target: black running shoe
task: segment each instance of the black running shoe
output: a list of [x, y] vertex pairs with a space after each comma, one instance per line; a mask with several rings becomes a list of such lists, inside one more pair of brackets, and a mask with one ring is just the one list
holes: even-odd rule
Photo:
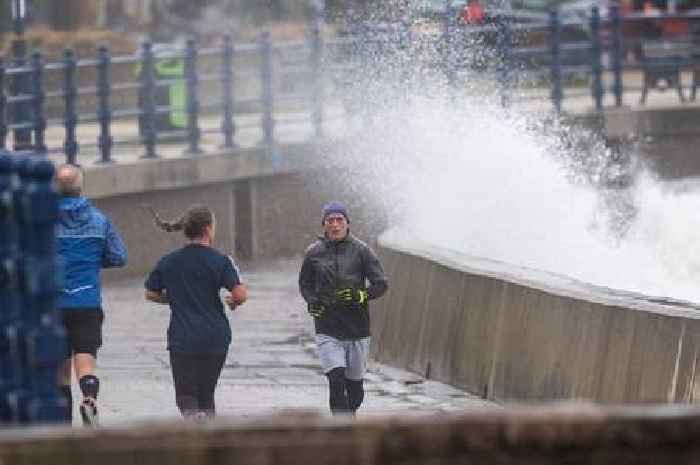
[[83, 425], [86, 426], [94, 427], [98, 426], [98, 414], [96, 400], [88, 397], [83, 400], [80, 405], [80, 413], [83, 421]]

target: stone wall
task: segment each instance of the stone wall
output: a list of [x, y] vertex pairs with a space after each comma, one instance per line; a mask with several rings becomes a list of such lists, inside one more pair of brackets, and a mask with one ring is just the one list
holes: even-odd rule
[[489, 399], [500, 401], [528, 401], [562, 399], [588, 399], [606, 403], [671, 402], [695, 402], [699, 385], [695, 378], [700, 340], [700, 314], [697, 307], [680, 302], [652, 300], [642, 296], [593, 286], [563, 277], [458, 254], [390, 234], [380, 239], [380, 254], [390, 279], [390, 290], [373, 308], [373, 356], [379, 361], [411, 370], [427, 377], [452, 384]]
[[177, 219], [191, 204], [200, 203], [210, 206], [217, 216], [217, 226], [216, 247], [224, 253], [235, 254], [236, 246], [233, 224], [235, 217], [235, 201], [232, 184], [226, 183], [178, 190], [158, 191], [99, 199], [94, 202], [111, 220], [121, 233], [125, 241], [129, 255], [128, 265], [124, 268], [104, 271], [106, 277], [112, 279], [126, 276], [143, 275], [154, 267], [160, 257], [185, 243], [185, 236], [180, 232], [167, 233], [156, 227], [149, 212], [138, 206], [145, 204], [152, 205], [164, 219]]
[[[260, 214], [273, 208], [256, 200], [257, 184], [275, 184], [267, 178], [285, 180], [294, 170], [295, 157], [304, 155], [308, 147], [303, 145], [280, 147], [286, 157], [280, 162], [274, 160], [270, 151], [263, 148], [238, 151], [234, 154], [226, 152], [199, 157], [163, 158], [130, 164], [91, 166], [85, 171], [85, 194], [107, 214], [123, 235], [129, 251], [129, 265], [123, 269], [106, 271], [105, 277], [117, 278], [127, 275], [142, 275], [152, 268], [160, 256], [184, 243], [184, 236], [180, 233], [167, 233], [155, 227], [150, 213], [143, 209], [141, 205], [152, 205], [165, 219], [176, 218], [194, 203], [204, 203], [214, 210], [218, 221], [216, 246], [222, 251], [243, 259], [273, 256], [277, 252], [262, 248], [255, 239], [260, 234], [255, 220]], [[302, 234], [287, 227], [285, 233], [293, 237]]]
[[[217, 234], [215, 247], [242, 260], [302, 256], [307, 246], [321, 234], [320, 213], [323, 203], [334, 198], [344, 199], [342, 195], [315, 191], [305, 176], [293, 173], [280, 173], [275, 175], [255, 177], [235, 178], [226, 182], [169, 189], [156, 189], [149, 191], [97, 198], [92, 202], [106, 213], [123, 235], [129, 251], [129, 264], [126, 268], [105, 271], [105, 278], [116, 279], [126, 276], [142, 275], [152, 268], [160, 256], [184, 243], [185, 239], [182, 233], [167, 233], [155, 227], [150, 213], [143, 209], [141, 205], [151, 205], [166, 219], [176, 218], [194, 203], [206, 204], [213, 209], [217, 217]], [[353, 216], [353, 232], [371, 243], [378, 232], [364, 222], [370, 215], [350, 199], [348, 203]]]
[[168, 233], [156, 228], [150, 213], [140, 205], [152, 205], [164, 219], [177, 219], [189, 206], [196, 203], [205, 204], [212, 208], [217, 218], [217, 229], [215, 245], [220, 251], [232, 255], [240, 260], [261, 259], [272, 257], [301, 255], [315, 230], [311, 223], [311, 217], [316, 218], [316, 210], [310, 211], [294, 200], [299, 191], [287, 188], [294, 185], [294, 176], [281, 174], [275, 176], [237, 179], [226, 182], [183, 188], [153, 191], [108, 197], [94, 200], [95, 204], [107, 214], [123, 236], [129, 252], [129, 262], [126, 268], [105, 271], [105, 278], [116, 279], [126, 276], [143, 275], [152, 268], [162, 255], [184, 244], [186, 240], [181, 232]]
[[127, 275], [142, 275], [150, 269], [161, 255], [183, 243], [184, 239], [180, 233], [166, 233], [156, 228], [149, 213], [139, 206], [146, 204], [152, 205], [165, 218], [175, 218], [193, 203], [204, 203], [213, 208], [218, 220], [217, 247], [241, 260], [273, 258], [283, 256], [302, 256], [307, 246], [321, 233], [320, 213], [323, 203], [335, 199], [346, 201], [351, 213], [351, 230], [359, 237], [371, 243], [386, 225], [383, 217], [362, 202], [362, 197], [353, 192], [350, 187], [321, 181], [331, 177], [327, 171], [304, 169], [317, 154], [314, 144], [278, 146], [276, 156], [263, 147], [196, 157], [165, 158], [118, 165], [97, 165], [87, 168], [85, 176], [85, 194], [109, 216], [124, 236], [130, 255], [128, 266], [123, 269], [106, 271], [105, 277], [117, 278]]
[[442, 465], [462, 463], [485, 465], [650, 465], [654, 464], [695, 465], [700, 459], [700, 444], [697, 439], [700, 428], [700, 413], [697, 409], [675, 410], [660, 407], [630, 408], [604, 408], [583, 404], [562, 405], [466, 412], [458, 415], [430, 415], [350, 419], [330, 418], [302, 412], [285, 412], [276, 416], [243, 421], [221, 420], [203, 425], [169, 424], [149, 424], [130, 428], [94, 429], [51, 428], [28, 430], [5, 430], [0, 433], [0, 462], [11, 464], [48, 463], [60, 465], [92, 465], [96, 463], [154, 465], [178, 464], [197, 465], [237, 464], [242, 465], [308, 465], [364, 465], [421, 464]]

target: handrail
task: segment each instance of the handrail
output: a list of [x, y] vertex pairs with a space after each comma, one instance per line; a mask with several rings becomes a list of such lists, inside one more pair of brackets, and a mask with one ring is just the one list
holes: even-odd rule
[[[450, 85], [457, 86], [473, 72], [495, 73], [503, 106], [518, 100], [520, 81], [550, 86], [550, 98], [555, 109], [562, 110], [571, 94], [566, 88], [570, 76], [590, 76], [590, 95], [598, 111], [602, 111], [605, 92], [613, 92], [616, 106], [622, 104], [624, 92], [637, 92], [636, 88], [623, 86], [623, 73], [634, 70], [647, 74], [696, 72], [700, 64], [700, 33], [665, 37], [658, 44], [671, 47], [670, 57], [651, 55], [653, 39], [627, 31], [626, 26], [676, 20], [700, 23], [700, 13], [623, 14], [617, 6], [603, 10], [593, 9], [587, 14], [565, 8], [552, 15], [500, 11], [490, 12], [485, 24], [473, 25], [450, 19], [439, 26], [442, 30], [415, 30], [406, 22], [385, 28], [358, 28], [369, 34], [324, 38], [321, 19], [312, 18], [306, 40], [275, 41], [263, 34], [257, 42], [235, 44], [225, 37], [220, 44], [201, 48], [190, 40], [187, 48], [158, 51], [146, 42], [138, 53], [113, 57], [108, 49], [100, 49], [99, 56], [79, 59], [72, 52], [63, 59], [38, 65], [29, 60], [0, 63], [0, 148], [5, 148], [11, 131], [31, 129], [39, 139], [60, 120], [66, 128], [64, 145], [68, 162], [77, 163], [80, 145], [76, 135], [81, 124], [93, 121], [101, 123], [100, 160], [111, 162], [113, 146], [110, 142], [113, 121], [136, 118], [148, 157], [155, 157], [160, 133], [175, 128], [185, 130], [190, 151], [199, 151], [199, 112], [221, 115], [221, 138], [227, 147], [235, 146], [236, 126], [233, 115], [237, 111], [261, 111], [259, 122], [266, 146], [275, 144], [275, 127], [285, 121], [275, 113], [278, 108], [307, 108], [317, 136], [323, 136], [323, 116], [334, 99], [343, 99], [343, 85], [357, 89], [369, 82], [368, 70], [379, 70], [385, 60], [409, 67], [424, 60], [442, 68]], [[42, 76], [41, 86], [19, 88], [16, 83], [36, 74]], [[396, 70], [401, 79], [411, 79], [411, 69]], [[626, 58], [634, 50], [641, 54], [633, 63]], [[612, 84], [603, 85], [603, 75], [612, 75]], [[202, 99], [205, 92], [222, 100]], [[690, 84], [692, 96], [699, 82]]]

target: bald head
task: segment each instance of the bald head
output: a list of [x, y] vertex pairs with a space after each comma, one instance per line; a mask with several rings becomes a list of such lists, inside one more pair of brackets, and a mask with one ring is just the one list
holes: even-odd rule
[[55, 176], [56, 186], [60, 195], [67, 197], [78, 197], [82, 194], [83, 182], [83, 175], [81, 169], [73, 165], [65, 164], [59, 167]]

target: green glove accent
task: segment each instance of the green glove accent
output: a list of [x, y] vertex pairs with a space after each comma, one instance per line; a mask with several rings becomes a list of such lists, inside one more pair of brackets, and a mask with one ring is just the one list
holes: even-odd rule
[[368, 301], [368, 291], [366, 290], [359, 290], [358, 293], [358, 298], [357, 302], [362, 305], [363, 304]]
[[348, 303], [350, 303], [355, 299], [353, 298], [354, 290], [351, 288], [344, 288], [346, 289], [337, 290], [336, 295], [340, 301]]
[[308, 312], [312, 317], [317, 319], [322, 317], [322, 316], [325, 311], [325, 306], [321, 304], [310, 304], [308, 308]]
[[346, 288], [340, 290], [336, 292], [336, 295], [340, 301], [347, 303], [357, 303], [361, 305], [368, 301], [368, 291], [364, 290], [358, 290], [351, 288]]

